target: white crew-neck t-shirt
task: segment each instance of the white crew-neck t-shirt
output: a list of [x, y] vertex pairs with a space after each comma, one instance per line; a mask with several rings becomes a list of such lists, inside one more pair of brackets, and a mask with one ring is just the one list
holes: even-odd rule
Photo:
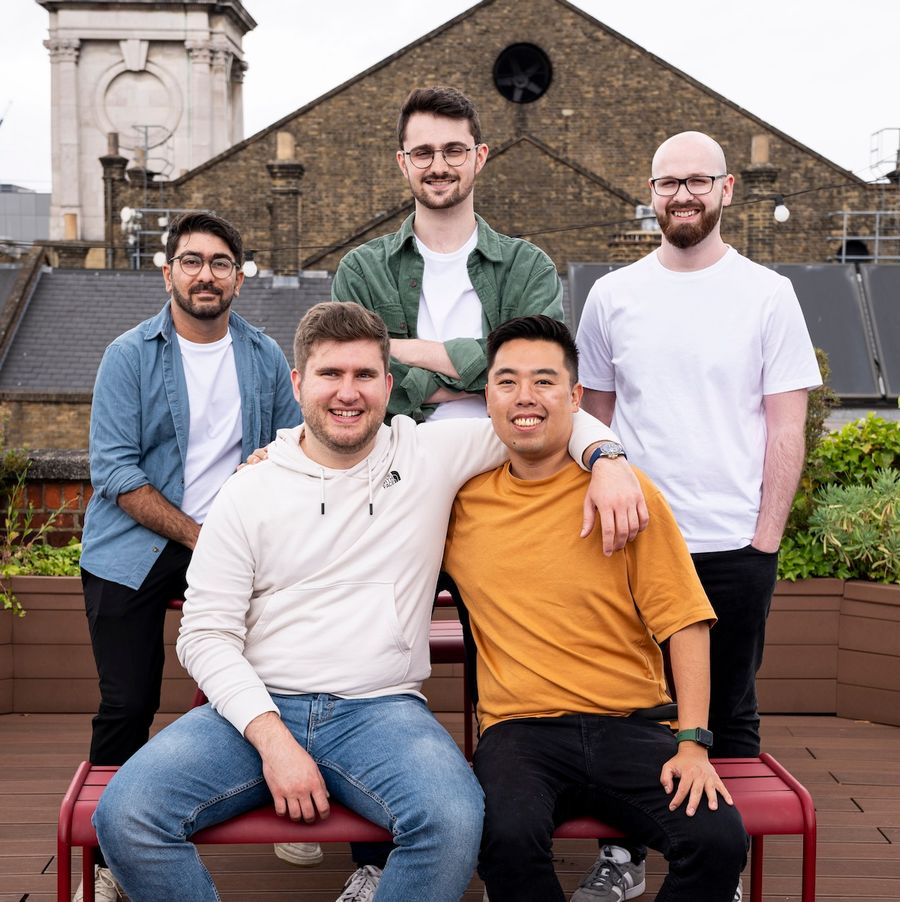
[[822, 382], [809, 334], [790, 280], [753, 262], [730, 248], [718, 262], [697, 272], [674, 272], [663, 267], [655, 252], [596, 281], [588, 296], [577, 333], [581, 381], [589, 389], [617, 392], [612, 427], [627, 449], [629, 462], [646, 471], [666, 495], [691, 552], [725, 551], [747, 546], [754, 535], [760, 504], [766, 436], [763, 396], [817, 386]]
[[183, 512], [199, 523], [203, 522], [216, 495], [223, 484], [241, 462], [242, 438], [242, 422], [240, 394], [231, 337], [230, 332], [220, 340], [209, 343], [194, 343], [179, 335], [178, 340], [188, 392], [190, 420], [184, 480]]
[[[424, 260], [424, 268], [417, 323], [417, 337], [424, 339], [444, 342], [456, 338], [483, 338], [483, 308], [470, 280], [467, 265], [468, 256], [477, 245], [477, 226], [469, 239], [458, 250], [445, 254], [433, 252], [416, 237], [416, 245]], [[431, 420], [465, 417], [485, 417], [487, 413], [484, 397], [463, 399], [441, 404], [426, 419]]]

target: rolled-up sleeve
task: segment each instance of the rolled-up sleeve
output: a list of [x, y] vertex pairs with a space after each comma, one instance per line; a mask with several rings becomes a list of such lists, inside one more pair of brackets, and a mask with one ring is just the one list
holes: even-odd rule
[[114, 503], [119, 495], [133, 491], [151, 482], [147, 474], [139, 465], [141, 459], [142, 409], [139, 372], [136, 364], [119, 345], [113, 344], [106, 350], [97, 373], [93, 396], [90, 431], [90, 463], [92, 487], [101, 497]]

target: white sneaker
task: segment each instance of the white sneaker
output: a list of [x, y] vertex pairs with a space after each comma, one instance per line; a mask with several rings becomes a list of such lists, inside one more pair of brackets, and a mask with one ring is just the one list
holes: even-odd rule
[[382, 870], [375, 866], [367, 865], [357, 869], [346, 881], [343, 892], [335, 902], [371, 902], [374, 898], [376, 890], [382, 874]]
[[742, 902], [743, 898], [743, 893], [742, 878], [740, 878], [733, 898], [733, 902]]
[[273, 845], [276, 857], [297, 867], [313, 867], [322, 863], [324, 856], [321, 846], [317, 843], [281, 843]]
[[[109, 869], [105, 867], [95, 867], [95, 875], [94, 894], [95, 902], [116, 902], [127, 899], [121, 887], [115, 879]], [[82, 880], [79, 885], [74, 896], [73, 902], [83, 902], [84, 889]]]

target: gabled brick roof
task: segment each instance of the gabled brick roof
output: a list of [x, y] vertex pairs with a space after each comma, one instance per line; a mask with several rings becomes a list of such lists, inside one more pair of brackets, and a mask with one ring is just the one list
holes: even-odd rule
[[[167, 300], [160, 272], [56, 270], [42, 274], [0, 369], [0, 391], [55, 393], [90, 393], [104, 348], [116, 337], [157, 312]], [[300, 278], [298, 288], [272, 288], [272, 278], [257, 278], [246, 281], [234, 309], [252, 323], [265, 329], [279, 344], [291, 361], [293, 336], [299, 319], [309, 307], [330, 297], [330, 278]]]

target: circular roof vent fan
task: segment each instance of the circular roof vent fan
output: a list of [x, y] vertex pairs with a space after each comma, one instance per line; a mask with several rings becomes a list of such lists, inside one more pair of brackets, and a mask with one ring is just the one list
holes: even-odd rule
[[541, 48], [529, 43], [516, 43], [505, 48], [496, 59], [493, 70], [494, 83], [499, 92], [509, 101], [523, 104], [532, 102], [540, 98], [547, 90], [552, 80], [552, 67], [549, 57]]

